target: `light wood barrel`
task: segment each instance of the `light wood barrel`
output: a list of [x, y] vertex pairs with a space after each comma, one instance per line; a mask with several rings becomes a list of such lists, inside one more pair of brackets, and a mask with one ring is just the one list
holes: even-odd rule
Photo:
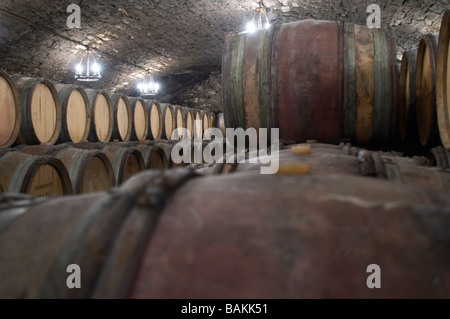
[[12, 145], [16, 140], [20, 131], [21, 119], [22, 118], [20, 101], [19, 97], [19, 93], [13, 80], [4, 72], [0, 71], [0, 111], [2, 124], [0, 126], [0, 148], [6, 148]]
[[105, 191], [115, 186], [115, 180], [113, 168], [111, 163], [104, 153], [97, 150], [84, 150], [72, 147], [63, 144], [56, 146], [27, 146], [20, 149], [21, 152], [29, 154], [40, 155], [48, 155], [57, 158], [63, 163], [69, 174], [75, 194], [84, 194]]
[[184, 113], [185, 121], [185, 126], [188, 131], [190, 135], [190, 139], [192, 139], [194, 138], [195, 122], [194, 124], [195, 118], [195, 114], [192, 109], [187, 107], [183, 107], [182, 109]]
[[172, 105], [167, 103], [160, 103], [161, 109], [162, 110], [163, 128], [162, 139], [169, 140], [171, 139], [172, 132], [176, 129], [176, 121], [175, 112]]
[[90, 142], [106, 142], [110, 141], [112, 135], [113, 129], [113, 114], [112, 103], [109, 94], [104, 91], [88, 89], [86, 92], [89, 99], [91, 114], [91, 125], [90, 132], [88, 138]]
[[133, 119], [130, 104], [127, 96], [123, 94], [119, 93], [111, 94], [111, 98], [113, 113], [113, 127], [112, 140], [125, 141], [129, 141], [131, 137], [133, 124], [132, 123]]
[[417, 51], [408, 51], [403, 53], [400, 72], [399, 89], [399, 94], [398, 98], [399, 102], [398, 109], [399, 114], [398, 117], [398, 128], [399, 140], [402, 141], [418, 142], [418, 133], [416, 115], [416, 103], [415, 99], [416, 89], [416, 65]]
[[436, 69], [437, 47], [437, 36], [431, 34], [427, 34], [422, 37], [420, 41], [417, 53], [416, 78], [416, 99], [417, 121], [418, 132], [421, 145], [426, 146], [434, 146], [439, 144], [439, 135], [437, 122], [436, 103]]
[[3, 155], [0, 159], [0, 182], [5, 191], [13, 193], [23, 193], [38, 197], [47, 196], [55, 196], [70, 195], [74, 193], [71, 185], [69, 174], [61, 161], [55, 158], [44, 156], [35, 156], [15, 151], [11, 151]]
[[444, 146], [447, 150], [450, 150], [450, 10], [447, 10], [445, 13], [441, 23], [441, 27], [439, 35], [437, 66], [437, 71], [436, 95], [437, 103], [437, 117], [441, 141]]
[[359, 144], [388, 147], [392, 145], [395, 137], [397, 108], [398, 80], [398, 72], [395, 43], [391, 29], [371, 29], [365, 26], [329, 21], [303, 20], [303, 21], [279, 24], [269, 29], [248, 33], [231, 34], [226, 38], [222, 62], [222, 76], [223, 102], [226, 126], [232, 128], [280, 128], [280, 139], [304, 142], [310, 139], [315, 139], [321, 142], [328, 142], [341, 138], [350, 138]]
[[210, 126], [210, 117], [209, 112], [205, 111], [201, 111], [202, 123], [202, 132], [204, 137], [208, 137], [206, 131], [207, 133], [207, 130]]
[[131, 136], [130, 140], [134, 141], [139, 140], [146, 140], [148, 136], [149, 132], [149, 123], [150, 119], [146, 103], [144, 99], [137, 97], [139, 98], [129, 98], [131, 108], [131, 112], [133, 121], [133, 127]]
[[73, 142], [75, 143], [87, 140], [91, 125], [91, 116], [89, 99], [85, 91], [82, 87], [75, 85], [56, 84], [55, 87], [58, 92], [62, 110], [62, 125], [60, 135], [58, 139], [58, 143]]
[[55, 144], [60, 134], [62, 122], [62, 116], [60, 100], [57, 92], [52, 82], [48, 80], [39, 78], [30, 78], [18, 76], [12, 76], [20, 92], [20, 96], [22, 115], [22, 119], [20, 133], [17, 139], [17, 144], [27, 144], [31, 145], [40, 144]]
[[185, 115], [181, 106], [179, 105], [172, 105], [174, 110], [176, 121], [176, 138], [180, 140], [184, 138], [183, 132], [186, 127], [186, 122]]
[[149, 134], [148, 136], [149, 140], [157, 140], [161, 139], [163, 128], [163, 124], [162, 111], [159, 102], [158, 102], [154, 100], [147, 100], [146, 103], [148, 109], [149, 119]]
[[200, 110], [196, 110], [194, 109], [193, 111], [195, 115], [195, 121], [194, 134], [194, 138], [197, 139], [202, 139], [203, 135], [203, 130], [202, 115]]

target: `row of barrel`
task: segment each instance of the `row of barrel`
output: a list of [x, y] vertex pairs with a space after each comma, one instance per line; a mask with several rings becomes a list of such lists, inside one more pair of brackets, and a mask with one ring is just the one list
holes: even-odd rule
[[172, 139], [181, 139], [185, 133], [177, 130], [184, 128], [188, 130], [191, 138], [202, 138], [206, 130], [211, 127], [219, 127], [225, 133], [223, 113], [196, 110], [189, 108], [136, 97], [129, 97], [123, 94], [117, 93], [111, 95], [101, 90], [84, 89], [77, 85], [55, 84], [49, 80], [38, 78], [30, 78], [14, 75], [10, 77], [5, 73], [0, 71], [0, 113], [2, 114], [0, 130], [0, 148], [7, 148], [15, 143], [19, 144], [36, 145], [43, 144], [52, 145], [58, 143], [72, 142], [76, 143], [85, 141], [96, 142]]
[[[280, 171], [274, 175], [262, 175], [256, 169], [259, 164], [238, 164], [232, 174], [201, 175], [188, 168], [149, 170], [139, 173], [112, 191], [62, 198], [35, 198], [8, 194], [0, 197], [0, 256], [1, 298], [201, 298], [420, 298], [447, 298], [449, 289], [450, 263], [448, 256], [450, 225], [450, 197], [444, 192], [415, 186], [406, 177], [417, 169], [431, 169], [422, 166], [420, 158], [397, 158], [379, 153], [381, 163], [373, 152], [364, 159], [344, 153], [359, 153], [363, 150], [350, 149], [348, 145], [290, 145], [280, 152]], [[367, 289], [368, 266], [374, 264], [381, 266], [382, 289]], [[82, 269], [80, 289], [67, 289], [67, 266], [75, 264]], [[380, 162], [388, 173], [398, 171], [405, 184], [398, 184], [382, 179]], [[375, 164], [371, 167], [377, 178], [361, 177], [361, 167], [366, 167], [370, 158]]]
[[[396, 47], [391, 28], [371, 29], [365, 26], [341, 22], [307, 20], [276, 25], [272, 28], [249, 33], [229, 34], [225, 42], [222, 63], [223, 106], [227, 127], [280, 128], [280, 139], [293, 140], [299, 143], [312, 139], [325, 143], [335, 143], [339, 140], [346, 140], [356, 145], [379, 149], [393, 149], [404, 140], [406, 135], [418, 135], [417, 144], [427, 148], [442, 144], [446, 149], [450, 149], [450, 57], [449, 50], [450, 28], [450, 10], [445, 13], [438, 36], [425, 35], [421, 41], [417, 53], [405, 53], [402, 64], [400, 78]], [[409, 127], [413, 122], [417, 123], [416, 133]]]
[[[150, 141], [127, 142], [93, 143], [88, 142], [80, 143], [67, 143], [55, 145], [22, 145], [12, 148], [0, 150], [0, 192], [28, 194], [34, 196], [55, 196], [91, 193], [105, 191], [119, 185], [141, 171], [148, 169], [159, 169], [186, 166], [190, 163], [173, 163], [171, 155], [172, 148], [178, 142], [174, 141]], [[205, 141], [199, 145], [203, 148], [209, 143]]]

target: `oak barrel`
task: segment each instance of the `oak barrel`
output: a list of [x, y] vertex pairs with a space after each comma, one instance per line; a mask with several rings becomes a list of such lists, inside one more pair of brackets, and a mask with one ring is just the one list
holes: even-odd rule
[[417, 55], [416, 76], [416, 98], [417, 124], [420, 142], [424, 146], [435, 146], [439, 144], [439, 136], [437, 120], [436, 105], [436, 69], [437, 47], [437, 35], [427, 34], [420, 39]]
[[163, 123], [162, 112], [159, 102], [158, 102], [154, 100], [147, 100], [146, 103], [148, 109], [149, 117], [149, 134], [148, 136], [150, 140], [157, 140], [161, 139], [163, 127]]
[[119, 93], [115, 93], [111, 95], [111, 99], [113, 112], [113, 125], [112, 140], [125, 141], [129, 141], [132, 133], [133, 120], [132, 113], [128, 97], [126, 95]]
[[161, 109], [162, 110], [163, 128], [162, 139], [169, 140], [171, 140], [172, 134], [172, 133], [176, 128], [176, 120], [175, 113], [174, 109], [172, 105], [168, 103], [160, 103]]
[[367, 27], [340, 22], [306, 20], [298, 22], [278, 24], [271, 28], [250, 33], [229, 34], [225, 42], [222, 63], [222, 74], [223, 102], [226, 126], [232, 128], [280, 128], [280, 139], [294, 140], [298, 142], [304, 142], [310, 139], [326, 142], [340, 138], [350, 138], [360, 144], [390, 146], [395, 135], [397, 107], [398, 79], [395, 42], [390, 29], [371, 29]]
[[0, 182], [4, 191], [14, 193], [22, 193], [34, 196], [56, 196], [69, 195], [73, 194], [73, 190], [71, 184], [69, 175], [63, 163], [58, 159], [46, 156], [36, 156], [14, 151], [10, 151], [3, 154], [0, 159]]
[[2, 124], [0, 126], [0, 148], [6, 148], [12, 145], [17, 139], [20, 129], [22, 115], [21, 112], [21, 106], [19, 97], [19, 93], [14, 82], [7, 74], [0, 70], [0, 112], [2, 120]]
[[140, 172], [146, 168], [144, 160], [142, 155], [140, 151], [136, 148], [127, 148], [111, 145], [107, 145], [102, 151], [108, 157], [112, 164], [116, 180], [116, 184], [119, 185], [130, 178], [134, 175]]
[[21, 106], [22, 117], [20, 133], [17, 139], [17, 144], [27, 144], [31, 145], [40, 144], [55, 144], [60, 134], [62, 122], [62, 116], [60, 100], [55, 87], [51, 81], [40, 78], [33, 78], [23, 77], [18, 74], [13, 77], [19, 91]]
[[447, 10], [445, 13], [441, 23], [441, 27], [439, 35], [438, 51], [436, 72], [437, 72], [436, 92], [437, 110], [437, 117], [441, 141], [445, 148], [448, 150], [450, 149], [450, 10]]
[[56, 84], [55, 87], [58, 93], [61, 104], [62, 112], [62, 125], [60, 134], [58, 140], [59, 143], [69, 142], [73, 142], [75, 143], [87, 140], [91, 125], [91, 116], [89, 99], [85, 91], [82, 87], [76, 85]]
[[112, 135], [113, 129], [113, 114], [112, 103], [109, 94], [104, 91], [99, 90], [87, 89], [86, 92], [88, 96], [90, 105], [91, 115], [91, 125], [90, 132], [88, 138], [89, 142], [106, 142], [110, 141]]
[[182, 107], [179, 105], [172, 105], [173, 107], [176, 120], [176, 138], [181, 140], [182, 139], [184, 138], [184, 130], [182, 130], [186, 128], [186, 121], [185, 114], [183, 111]]
[[106, 191], [116, 185], [112, 164], [105, 154], [98, 150], [85, 150], [71, 147], [68, 145], [61, 144], [56, 146], [28, 146], [20, 148], [20, 152], [36, 155], [48, 155], [57, 158], [63, 163], [69, 174], [73, 189], [75, 194], [83, 194]]
[[205, 111], [201, 111], [202, 123], [202, 130], [203, 136], [208, 138], [210, 136], [207, 136], [207, 129], [211, 127], [210, 124], [210, 117], [209, 112]]
[[137, 140], [146, 140], [148, 136], [149, 130], [149, 125], [150, 117], [148, 113], [148, 108], [147, 108], [145, 100], [141, 98], [129, 98], [130, 108], [131, 106], [132, 126], [132, 133], [130, 139], [134, 141]]
[[416, 103], [415, 99], [416, 89], [416, 65], [417, 51], [407, 51], [403, 53], [400, 72], [398, 103], [398, 132], [400, 141], [418, 142], [418, 133], [416, 115]]
[[[12, 205], [2, 205], [2, 215], [20, 207], [21, 215], [2, 226], [0, 241], [0, 275], [2, 279], [0, 298], [73, 298], [218, 299], [387, 298], [448, 298], [448, 283], [445, 279], [450, 275], [450, 258], [447, 253], [449, 244], [450, 200], [447, 195], [419, 188], [345, 175], [323, 174], [312, 176], [284, 175], [251, 175], [244, 173], [210, 177], [196, 177], [187, 169], [146, 171], [136, 176], [111, 193], [102, 193], [41, 201], [30, 200]], [[81, 265], [81, 289], [66, 289], [67, 268], [70, 264]], [[368, 289], [369, 265], [380, 265], [382, 289]]]
[[185, 120], [185, 127], [190, 135], [189, 138], [192, 139], [194, 138], [194, 132], [195, 122], [194, 124], [195, 119], [195, 115], [194, 111], [191, 108], [185, 107], [182, 108], [184, 114]]
[[200, 110], [197, 110], [193, 109], [194, 115], [195, 115], [194, 120], [194, 125], [195, 123], [194, 130], [194, 139], [202, 139], [203, 135], [203, 130], [202, 115]]

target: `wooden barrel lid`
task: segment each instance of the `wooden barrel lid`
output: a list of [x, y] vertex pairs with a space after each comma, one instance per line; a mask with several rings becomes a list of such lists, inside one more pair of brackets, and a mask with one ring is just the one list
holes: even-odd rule
[[163, 121], [163, 133], [162, 138], [167, 140], [171, 140], [172, 132], [175, 130], [176, 126], [176, 121], [175, 112], [172, 105], [167, 103], [161, 103], [160, 106], [161, 106]]
[[440, 135], [442, 143], [448, 151], [450, 148], [450, 10], [447, 10], [444, 15], [441, 25], [438, 48], [437, 69], [437, 82], [436, 86], [437, 102], [437, 116]]
[[149, 139], [152, 140], [157, 140], [161, 138], [163, 125], [162, 120], [162, 111], [160, 105], [157, 101], [151, 100], [147, 100], [146, 102], [149, 112], [148, 110], [150, 120]]
[[192, 139], [194, 135], [194, 119], [195, 115], [192, 109], [191, 109], [187, 107], [182, 107], [183, 110], [185, 118], [185, 127], [187, 130], [190, 136], [190, 139]]
[[201, 139], [203, 135], [202, 129], [203, 129], [202, 119], [202, 115], [200, 111], [198, 110], [194, 110], [195, 118], [195, 127], [194, 138], [199, 139]]
[[35, 196], [53, 196], [70, 195], [74, 193], [70, 182], [69, 174], [61, 161], [55, 158], [47, 156], [40, 156], [30, 155], [19, 152], [10, 152], [2, 157], [0, 161], [0, 165], [3, 171], [2, 175], [2, 179], [10, 180], [6, 191], [14, 193], [23, 193]]
[[57, 140], [59, 136], [61, 128], [62, 116], [60, 100], [57, 92], [52, 82], [48, 80], [40, 78], [29, 78], [17, 76], [13, 77], [20, 91], [20, 96], [23, 120], [22, 118], [21, 132], [18, 141], [22, 144], [54, 144]]
[[104, 91], [89, 89], [87, 89], [86, 92], [88, 96], [90, 104], [91, 114], [91, 127], [89, 135], [89, 142], [107, 142], [111, 139], [113, 127], [113, 116], [112, 103], [110, 97], [108, 93]]
[[7, 148], [15, 142], [20, 130], [21, 116], [19, 93], [12, 79], [4, 72], [0, 71], [0, 112], [2, 120], [2, 124], [0, 126], [0, 148]]
[[91, 115], [88, 96], [82, 87], [75, 85], [56, 84], [55, 86], [60, 98], [62, 110], [62, 126], [59, 141], [62, 142], [73, 142], [75, 143], [87, 140], [89, 133], [91, 122]]
[[113, 134], [112, 138], [121, 141], [126, 141], [130, 140], [131, 135], [132, 131], [132, 114], [128, 98], [125, 94], [116, 93], [111, 96], [114, 114], [114, 123]]
[[437, 133], [436, 112], [436, 68], [437, 46], [436, 35], [427, 34], [422, 37], [420, 41], [417, 53], [416, 78], [416, 94], [417, 124], [420, 141], [423, 146], [429, 146], [435, 143]]
[[149, 127], [149, 117], [147, 108], [145, 100], [141, 98], [129, 98], [132, 113], [133, 121], [133, 129], [132, 134], [130, 140], [146, 140], [148, 135]]

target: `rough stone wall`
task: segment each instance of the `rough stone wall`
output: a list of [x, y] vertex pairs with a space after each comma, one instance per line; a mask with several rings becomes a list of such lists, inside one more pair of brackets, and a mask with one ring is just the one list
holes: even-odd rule
[[182, 105], [188, 107], [197, 109], [206, 110], [210, 112], [219, 111], [223, 111], [222, 102], [221, 71], [213, 71], [207, 79], [184, 92], [181, 97], [182, 101]]

